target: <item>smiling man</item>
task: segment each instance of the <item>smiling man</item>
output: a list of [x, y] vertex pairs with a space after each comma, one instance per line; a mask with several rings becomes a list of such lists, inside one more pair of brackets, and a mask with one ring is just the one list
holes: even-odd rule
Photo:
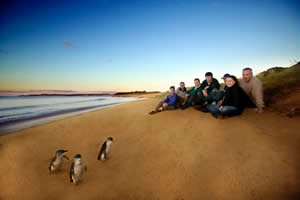
[[242, 74], [243, 78], [239, 81], [240, 86], [246, 93], [250, 98], [252, 100], [253, 104], [255, 104], [257, 108], [257, 113], [263, 113], [264, 109], [263, 90], [262, 84], [260, 80], [256, 77], [253, 76], [253, 73], [251, 68], [244, 68], [242, 72]]

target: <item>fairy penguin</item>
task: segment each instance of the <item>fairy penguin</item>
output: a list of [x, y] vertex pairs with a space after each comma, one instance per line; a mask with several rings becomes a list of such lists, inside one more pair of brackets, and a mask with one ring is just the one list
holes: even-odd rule
[[102, 159], [100, 160], [107, 160], [110, 156], [111, 149], [113, 141], [114, 141], [112, 137], [108, 137], [106, 141], [103, 144], [100, 150], [99, 154], [97, 158], [98, 160]]
[[83, 172], [86, 171], [87, 171], [87, 167], [84, 165], [80, 154], [76, 154], [74, 157], [70, 170], [70, 181], [75, 184], [77, 184], [82, 178]]
[[67, 150], [57, 150], [54, 157], [53, 157], [49, 166], [49, 171], [50, 173], [55, 171], [59, 169], [62, 165], [64, 160], [63, 158], [67, 159], [68, 161], [69, 159], [64, 153], [69, 151]]

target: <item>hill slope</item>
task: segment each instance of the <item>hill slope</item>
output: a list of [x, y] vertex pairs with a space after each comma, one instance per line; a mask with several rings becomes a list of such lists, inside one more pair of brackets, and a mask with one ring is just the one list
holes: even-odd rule
[[266, 106], [270, 108], [270, 110], [277, 111], [281, 113], [286, 114], [290, 116], [300, 115], [300, 63], [297, 64], [287, 68], [277, 67], [271, 68], [257, 75], [258, 78], [262, 81], [264, 89], [264, 98]]

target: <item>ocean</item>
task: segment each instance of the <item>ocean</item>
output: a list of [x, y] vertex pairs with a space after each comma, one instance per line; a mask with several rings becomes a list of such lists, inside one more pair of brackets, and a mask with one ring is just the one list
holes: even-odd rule
[[16, 96], [0, 96], [0, 135], [3, 135], [12, 132], [38, 125], [59, 119], [80, 114], [94, 110], [99, 109], [106, 107], [124, 103], [141, 99], [142, 98], [129, 97], [85, 96]]

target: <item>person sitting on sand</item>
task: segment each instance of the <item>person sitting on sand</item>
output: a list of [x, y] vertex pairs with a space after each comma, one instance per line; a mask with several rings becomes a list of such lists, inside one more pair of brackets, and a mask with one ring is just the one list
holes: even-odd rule
[[185, 84], [184, 82], [180, 82], [180, 87], [177, 88], [175, 93], [176, 93], [178, 97], [178, 101], [179, 107], [183, 106], [185, 102], [185, 95], [187, 91], [186, 86], [185, 88]]
[[247, 103], [247, 107], [254, 107], [256, 104], [257, 109], [257, 113], [263, 113], [264, 109], [263, 90], [262, 84], [260, 80], [256, 77], [253, 76], [253, 73], [251, 68], [244, 68], [242, 72], [242, 75], [243, 77], [239, 82], [240, 87], [243, 89], [250, 98], [252, 102]]
[[159, 102], [160, 103], [156, 106], [155, 110], [150, 112], [149, 114], [155, 114], [155, 113], [167, 110], [172, 110], [176, 109], [177, 102], [178, 98], [177, 94], [175, 92], [175, 88], [176, 87], [172, 86], [168, 89], [170, 89], [170, 93], [163, 101]]
[[211, 96], [210, 103], [211, 101], [214, 105], [215, 104], [221, 101], [224, 97], [225, 92], [227, 88], [226, 83], [226, 78], [231, 76], [229, 75], [231, 74], [226, 73], [221, 79], [223, 79], [223, 80], [225, 84], [224, 88], [222, 89], [220, 89], [214, 92], [212, 92], [210, 96]]
[[201, 84], [202, 95], [200, 96], [202, 97], [204, 101], [211, 101], [212, 97], [211, 94], [213, 95], [216, 94], [211, 92], [217, 92], [219, 90], [220, 86], [220, 85], [217, 79], [213, 78], [213, 74], [211, 72], [207, 72], [205, 75], [205, 79], [206, 78]]
[[227, 77], [226, 80], [226, 86], [227, 86], [224, 98], [219, 105], [215, 104], [211, 104], [207, 105], [207, 110], [217, 119], [219, 115], [226, 116], [224, 115], [230, 116], [234, 115], [241, 114], [245, 106], [244, 101], [246, 95], [245, 93], [239, 85], [236, 77], [231, 75], [232, 76]]
[[200, 84], [200, 80], [199, 78], [195, 78], [194, 80], [194, 84], [195, 86], [191, 89], [186, 92], [185, 97], [185, 102], [182, 108], [183, 109], [185, 109], [190, 106], [195, 105], [202, 105], [204, 103], [201, 97], [202, 92], [201, 89]]

